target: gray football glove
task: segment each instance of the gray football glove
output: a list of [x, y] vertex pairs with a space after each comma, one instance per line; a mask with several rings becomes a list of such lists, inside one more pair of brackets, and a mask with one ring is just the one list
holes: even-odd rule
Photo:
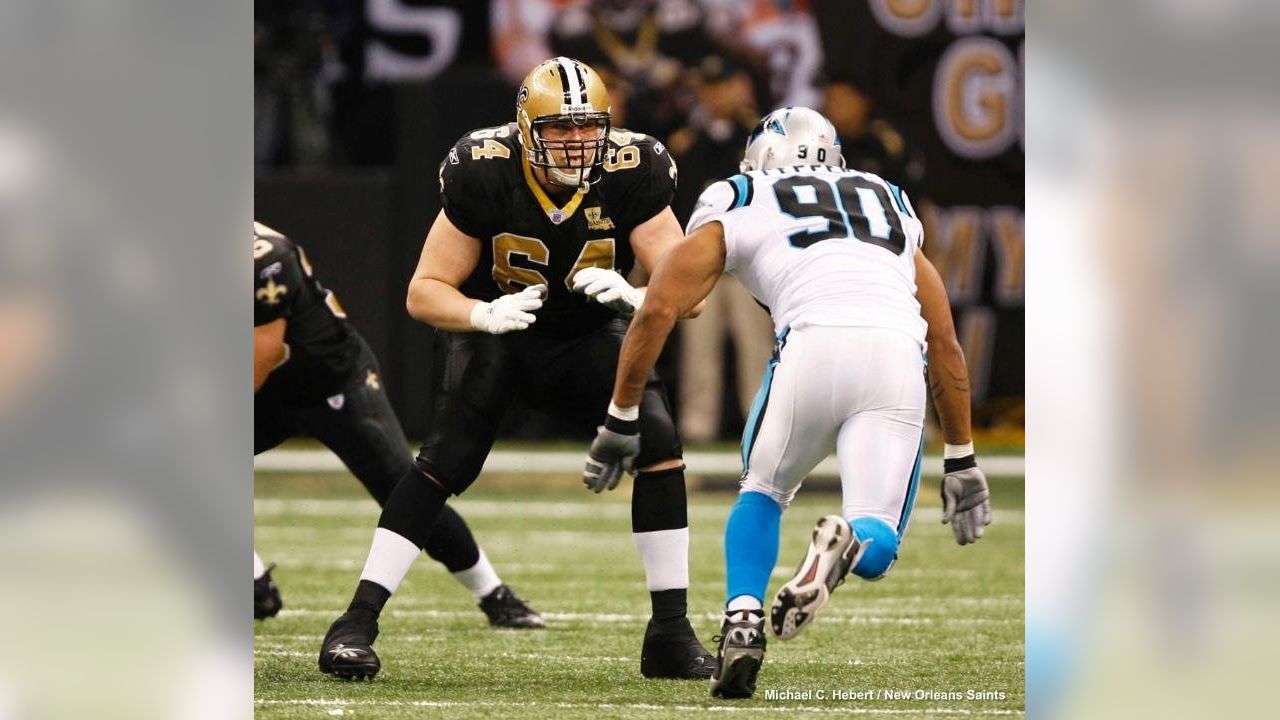
[[944, 510], [942, 522], [951, 524], [956, 541], [961, 545], [973, 543], [983, 536], [985, 527], [991, 523], [990, 494], [986, 479], [981, 469], [974, 465], [968, 468], [945, 473], [941, 487]]
[[[623, 432], [612, 430], [605, 426], [599, 426], [597, 435], [590, 447], [589, 456], [585, 464], [583, 475], [583, 484], [595, 493], [617, 488], [624, 470], [632, 474], [634, 461], [640, 450], [640, 440], [638, 432], [625, 432], [625, 427]], [[607, 422], [612, 424], [617, 422], [612, 417]], [[638, 424], [631, 421], [630, 426], [634, 427]]]

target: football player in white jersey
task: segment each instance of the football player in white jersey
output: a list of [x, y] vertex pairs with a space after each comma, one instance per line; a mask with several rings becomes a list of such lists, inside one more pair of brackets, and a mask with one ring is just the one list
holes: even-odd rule
[[751, 697], [765, 649], [763, 597], [778, 554], [780, 517], [808, 473], [835, 448], [843, 490], [843, 511], [820, 519], [796, 575], [777, 592], [769, 615], [774, 635], [786, 641], [806, 627], [849, 572], [868, 580], [882, 579], [894, 562], [914, 501], [920, 475], [927, 370], [944, 437], [943, 523], [950, 522], [961, 546], [976, 541], [990, 522], [989, 487], [976, 463], [971, 435], [968, 378], [942, 280], [921, 251], [923, 228], [904, 193], [878, 176], [844, 168], [836, 132], [825, 116], [806, 108], [783, 108], [764, 117], [749, 139], [741, 173], [707, 188], [685, 229], [689, 236], [660, 261], [624, 342], [608, 421], [592, 444], [583, 479], [590, 485], [614, 486], [640, 445], [633, 423], [645, 380], [678, 316], [705, 298], [722, 272], [732, 273], [772, 313], [778, 340], [744, 433], [742, 490], [728, 520], [725, 536], [727, 599], [712, 695], [719, 697]]

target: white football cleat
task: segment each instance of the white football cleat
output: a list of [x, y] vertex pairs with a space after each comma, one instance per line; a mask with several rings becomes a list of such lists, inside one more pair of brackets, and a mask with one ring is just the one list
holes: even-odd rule
[[860, 555], [863, 545], [856, 540], [846, 520], [836, 514], [820, 518], [814, 530], [811, 543], [804, 559], [797, 569], [795, 576], [778, 591], [771, 609], [771, 626], [774, 633], [780, 640], [790, 640], [812, 621], [817, 613], [827, 602], [831, 592], [842, 583]]

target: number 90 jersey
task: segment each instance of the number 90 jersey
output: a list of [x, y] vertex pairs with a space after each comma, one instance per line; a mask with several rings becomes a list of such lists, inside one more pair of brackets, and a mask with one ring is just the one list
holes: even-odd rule
[[743, 173], [709, 186], [698, 201], [685, 232], [689, 233], [712, 220], [723, 224], [726, 249], [725, 271], [733, 274], [772, 313], [776, 331], [808, 325], [881, 327], [904, 331], [924, 347], [926, 326], [916, 297], [914, 253], [922, 244], [923, 228], [905, 194], [876, 175], [832, 166], [798, 166]]
[[632, 230], [669, 206], [676, 186], [676, 165], [661, 143], [645, 135], [618, 129], [610, 130], [603, 167], [587, 192], [578, 191], [567, 197], [549, 197], [534, 178], [533, 171], [525, 159], [515, 123], [474, 131], [458, 141], [440, 166], [440, 177], [443, 212], [458, 229], [481, 242], [481, 254], [475, 269], [459, 288], [464, 295], [486, 301], [544, 282], [550, 292], [533, 325], [524, 332], [565, 337], [587, 334], [617, 316], [613, 311], [572, 290], [571, 276], [585, 267], [603, 267], [627, 275], [636, 261], [629, 241]]

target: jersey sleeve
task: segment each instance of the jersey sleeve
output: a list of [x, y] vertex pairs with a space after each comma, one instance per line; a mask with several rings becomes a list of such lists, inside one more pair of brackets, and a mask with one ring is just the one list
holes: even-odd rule
[[903, 222], [903, 227], [907, 242], [918, 249], [923, 247], [923, 226], [914, 209], [906, 192], [896, 185], [886, 181], [896, 206], [895, 208]]
[[[686, 235], [690, 234], [700, 227], [710, 222], [720, 222], [723, 227], [724, 240], [726, 252], [725, 267], [726, 273], [736, 268], [739, 255], [739, 227], [742, 222], [743, 193], [741, 183], [735, 181], [745, 177], [740, 175], [726, 180], [716, 182], [706, 188], [698, 200], [686, 228]], [[746, 177], [746, 182], [750, 184], [750, 179]]]
[[257, 235], [254, 242], [254, 326], [260, 326], [280, 318], [291, 318], [296, 301], [303, 293], [306, 274], [301, 255], [290, 242], [279, 236], [267, 236]]
[[[439, 176], [442, 208], [449, 220], [460, 230], [471, 237], [482, 238], [488, 235], [490, 218], [494, 217], [497, 203], [493, 196], [496, 176], [504, 157], [509, 156], [511, 150], [491, 137], [476, 140], [471, 133], [459, 140], [441, 163]], [[495, 148], [499, 151], [505, 150], [507, 155], [494, 155]], [[473, 148], [480, 148], [476, 154], [472, 152]]]
[[611, 138], [612, 164], [617, 169], [610, 171], [619, 175], [620, 185], [627, 200], [627, 222], [632, 225], [638, 225], [652, 218], [672, 203], [677, 182], [677, 168], [674, 160], [662, 143], [650, 137], [634, 133], [627, 133], [631, 136], [630, 143], [618, 144]]

